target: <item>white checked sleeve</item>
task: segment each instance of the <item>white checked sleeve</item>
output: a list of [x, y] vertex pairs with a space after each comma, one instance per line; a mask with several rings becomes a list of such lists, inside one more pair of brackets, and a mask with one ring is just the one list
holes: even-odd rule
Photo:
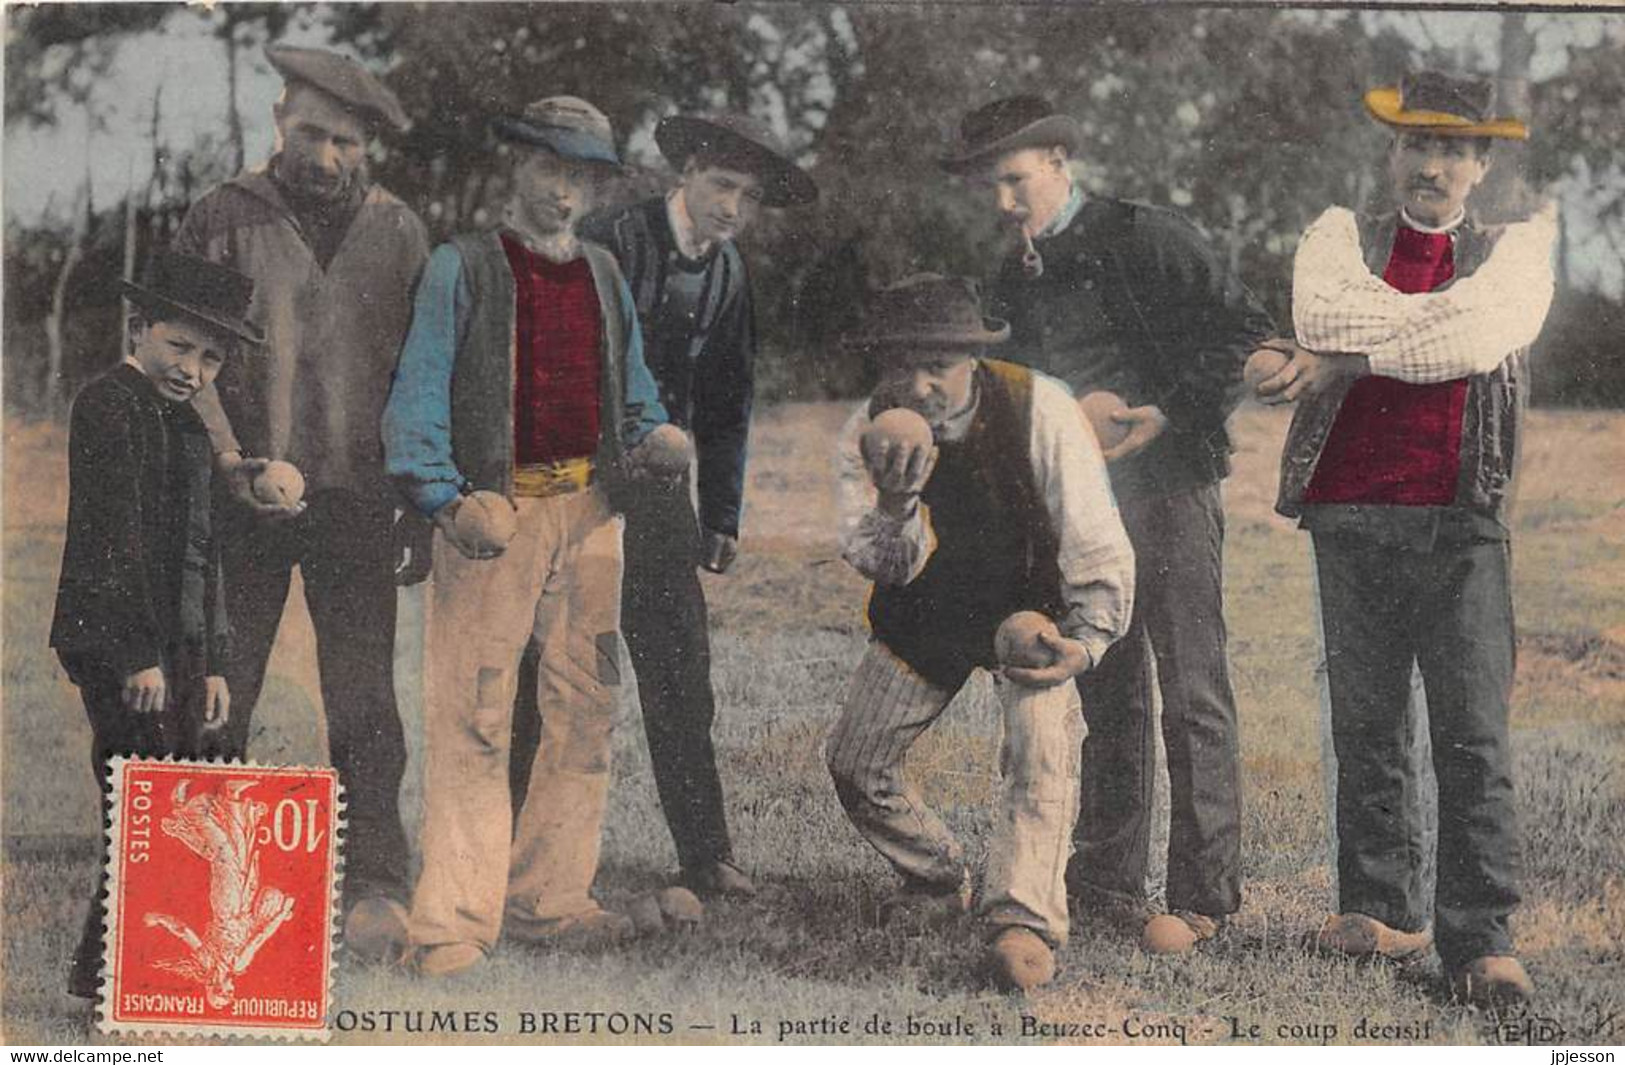
[[1482, 268], [1435, 293], [1401, 294], [1366, 268], [1361, 252], [1355, 214], [1343, 208], [1331, 208], [1307, 228], [1295, 256], [1293, 285], [1294, 325], [1298, 342], [1313, 351], [1361, 353], [1368, 357], [1373, 374], [1420, 384], [1441, 382], [1492, 371], [1511, 354], [1535, 341], [1553, 298], [1552, 250], [1556, 231], [1555, 208], [1550, 205], [1527, 221], [1508, 225]]
[[926, 508], [917, 505], [909, 517], [901, 521], [876, 510], [878, 496], [861, 455], [861, 436], [870, 423], [866, 402], [855, 410], [841, 431], [837, 448], [836, 467], [837, 508], [843, 558], [865, 577], [881, 585], [904, 585], [917, 578], [937, 546]]
[[1056, 380], [1034, 374], [1031, 455], [1036, 484], [1044, 500], [1059, 546], [1058, 561], [1067, 613], [1060, 626], [1066, 635], [1084, 644], [1091, 657], [1091, 665], [1098, 663], [1111, 644], [1128, 630], [1133, 603], [1135, 562], [1132, 548], [1119, 516], [1099, 446], [1068, 390]]

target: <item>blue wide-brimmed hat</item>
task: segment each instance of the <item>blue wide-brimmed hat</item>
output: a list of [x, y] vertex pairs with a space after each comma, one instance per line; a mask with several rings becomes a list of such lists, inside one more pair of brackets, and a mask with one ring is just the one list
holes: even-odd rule
[[619, 167], [620, 163], [609, 119], [597, 108], [585, 100], [571, 96], [554, 96], [528, 104], [521, 114], [500, 116], [493, 121], [493, 128], [499, 137], [512, 143], [545, 148], [567, 158]]

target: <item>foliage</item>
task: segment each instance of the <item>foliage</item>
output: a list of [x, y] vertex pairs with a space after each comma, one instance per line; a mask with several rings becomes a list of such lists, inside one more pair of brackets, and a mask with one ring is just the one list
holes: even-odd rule
[[[374, 152], [374, 175], [420, 210], [436, 237], [489, 222], [505, 196], [505, 162], [489, 131], [491, 118], [544, 94], [571, 93], [590, 98], [608, 113], [638, 173], [619, 194], [654, 191], [671, 178], [649, 135], [660, 116], [678, 111], [747, 109], [777, 124], [823, 190], [816, 206], [769, 214], [746, 239], [766, 347], [760, 376], [772, 396], [843, 395], [863, 387], [866, 371], [835, 343], [871, 287], [920, 269], [986, 276], [1008, 247], [982, 192], [935, 165], [962, 113], [1001, 94], [1039, 91], [1080, 120], [1090, 140], [1078, 170], [1090, 191], [1173, 206], [1197, 221], [1282, 323], [1288, 319], [1290, 259], [1301, 227], [1327, 204], [1380, 205], [1386, 197], [1380, 165], [1384, 137], [1359, 107], [1360, 92], [1421, 63], [1458, 67], [1464, 57], [1361, 13], [1236, 8], [869, 4], [661, 5], [483, 3], [298, 6], [232, 5], [230, 18], [211, 15], [216, 36], [243, 50], [312, 19], [324, 21], [334, 42], [366, 56], [399, 94], [415, 125]], [[1625, 92], [1625, 38], [1613, 23], [1592, 41], [1567, 44], [1567, 66], [1536, 84], [1530, 100], [1537, 140], [1518, 158], [1537, 186], [1568, 176], [1596, 182], [1601, 233], [1625, 223], [1625, 124], [1617, 119]], [[13, 121], [44, 122], [76, 103], [106, 61], [112, 42], [153, 26], [167, 7], [63, 9], [52, 5], [12, 12], [6, 101]], [[154, 189], [157, 202], [182, 211], [195, 190], [178, 183]], [[1590, 337], [1580, 348], [1604, 350], [1590, 315], [1563, 328]], [[1595, 362], [1604, 375], [1625, 376], [1625, 360]], [[1548, 354], [1553, 365], [1570, 357], [1571, 346]]]

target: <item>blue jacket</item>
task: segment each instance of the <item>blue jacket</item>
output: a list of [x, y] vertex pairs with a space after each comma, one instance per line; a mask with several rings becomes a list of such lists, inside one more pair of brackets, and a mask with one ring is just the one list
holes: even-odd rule
[[[412, 322], [402, 349], [382, 421], [386, 470], [417, 510], [429, 516], [461, 494], [481, 489], [513, 494], [515, 282], [497, 231], [458, 236], [434, 250], [416, 293]], [[644, 359], [642, 337], [629, 290], [611, 254], [597, 245], [583, 243], [603, 314], [600, 439], [595, 461], [599, 478], [612, 478], [620, 472], [627, 451], [668, 418]]]

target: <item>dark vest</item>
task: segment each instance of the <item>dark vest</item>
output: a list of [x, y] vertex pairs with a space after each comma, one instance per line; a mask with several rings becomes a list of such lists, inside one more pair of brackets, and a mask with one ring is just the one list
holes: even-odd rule
[[[471, 304], [451, 383], [451, 432], [456, 466], [475, 488], [512, 493], [514, 456], [513, 439], [515, 312], [515, 281], [497, 232], [487, 232], [454, 237], [471, 294]], [[601, 479], [613, 475], [623, 458], [624, 368], [627, 339], [620, 300], [623, 286], [618, 268], [608, 250], [586, 242], [581, 245], [592, 269], [603, 320], [603, 370], [600, 380], [600, 431], [596, 465]]]
[[1001, 621], [1019, 610], [1037, 610], [1058, 619], [1063, 615], [1057, 539], [1031, 465], [1032, 372], [1014, 364], [984, 360], [975, 372], [979, 401], [970, 429], [961, 440], [941, 443], [938, 463], [921, 497], [937, 541], [935, 551], [915, 580], [904, 586], [875, 585], [869, 604], [869, 620], [875, 637], [930, 683], [950, 691], [961, 686], [972, 668], [996, 666], [993, 637]]

